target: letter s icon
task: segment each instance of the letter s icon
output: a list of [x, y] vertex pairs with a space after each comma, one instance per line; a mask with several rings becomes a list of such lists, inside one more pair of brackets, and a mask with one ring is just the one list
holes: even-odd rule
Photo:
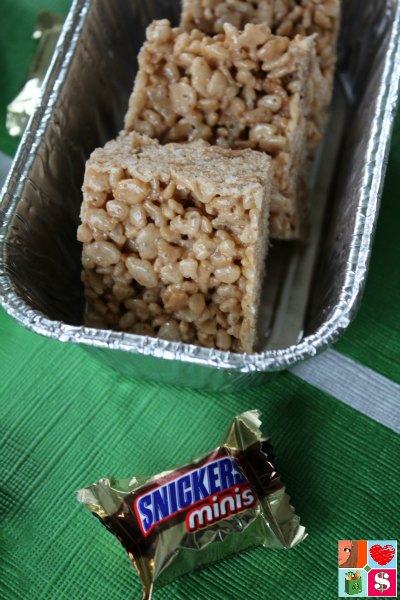
[[389, 574], [385, 572], [380, 572], [375, 575], [375, 589], [381, 592], [383, 592], [387, 591], [390, 587]]

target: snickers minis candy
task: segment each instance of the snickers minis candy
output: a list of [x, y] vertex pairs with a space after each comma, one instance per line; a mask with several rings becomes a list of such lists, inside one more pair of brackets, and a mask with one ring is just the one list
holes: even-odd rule
[[93, 512], [111, 533], [117, 537], [126, 550], [143, 583], [143, 600], [150, 600], [154, 587], [162, 586], [184, 574], [211, 564], [228, 556], [258, 545], [270, 548], [291, 548], [306, 537], [305, 528], [301, 526], [282, 484], [269, 440], [260, 431], [259, 411], [250, 411], [235, 417], [220, 447], [188, 464], [152, 477], [133, 477], [129, 479], [105, 478], [90, 486], [77, 492], [78, 500]]

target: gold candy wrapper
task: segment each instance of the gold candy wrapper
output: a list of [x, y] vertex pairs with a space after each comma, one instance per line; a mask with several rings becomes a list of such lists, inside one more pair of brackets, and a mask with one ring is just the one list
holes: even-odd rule
[[129, 479], [106, 478], [77, 492], [77, 499], [96, 515], [109, 531], [117, 537], [126, 550], [143, 584], [143, 600], [150, 600], [155, 587], [164, 585], [184, 574], [211, 564], [228, 556], [256, 546], [288, 549], [305, 539], [306, 533], [291, 505], [278, 471], [269, 438], [261, 433], [260, 413], [254, 409], [234, 418], [220, 447], [185, 465], [152, 477], [133, 477]]
[[52, 58], [64, 21], [64, 17], [56, 13], [42, 11], [38, 16], [33, 34], [33, 38], [39, 41], [36, 50], [30, 69], [28, 79], [23, 88], [17, 96], [7, 107], [6, 127], [11, 136], [22, 136], [30, 117], [33, 113], [41, 93], [41, 87]]

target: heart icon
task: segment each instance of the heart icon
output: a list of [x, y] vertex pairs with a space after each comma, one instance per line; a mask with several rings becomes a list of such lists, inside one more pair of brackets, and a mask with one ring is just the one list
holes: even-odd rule
[[393, 558], [395, 554], [395, 549], [392, 545], [388, 544], [384, 546], [379, 545], [381, 544], [376, 544], [370, 548], [370, 555], [373, 560], [380, 565], [384, 566], [390, 562]]

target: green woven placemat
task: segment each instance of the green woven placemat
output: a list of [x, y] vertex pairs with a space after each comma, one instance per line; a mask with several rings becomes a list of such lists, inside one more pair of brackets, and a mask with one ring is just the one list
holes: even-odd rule
[[[8, 318], [4, 318], [0, 359], [5, 378], [0, 384], [1, 457], [1, 554], [4, 571], [0, 580], [0, 597], [12, 599], [104, 599], [140, 598], [140, 585], [117, 541], [87, 512], [76, 503], [72, 491], [107, 475], [129, 475], [158, 472], [216, 446], [233, 415], [254, 407], [263, 411], [265, 425], [270, 432], [289, 493], [310, 534], [306, 541], [289, 552], [257, 549], [182, 579], [155, 595], [161, 599], [213, 598], [223, 600], [308, 598], [317, 600], [336, 597], [337, 539], [394, 539], [398, 530], [400, 498], [398, 479], [399, 436], [285, 373], [271, 384], [242, 394], [212, 394], [125, 380], [107, 369], [103, 369], [81, 349], [46, 340], [16, 327]], [[311, 581], [323, 577], [324, 595]]]

